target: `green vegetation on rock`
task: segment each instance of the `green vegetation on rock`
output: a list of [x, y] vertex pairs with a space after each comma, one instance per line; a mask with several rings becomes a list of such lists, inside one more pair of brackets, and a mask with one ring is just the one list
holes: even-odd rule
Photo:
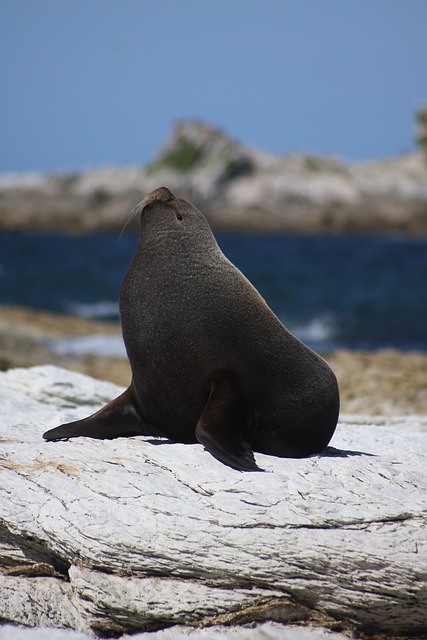
[[202, 158], [202, 152], [199, 146], [187, 137], [181, 136], [176, 141], [173, 147], [166, 149], [159, 159], [152, 164], [149, 168], [150, 173], [153, 173], [161, 169], [166, 167], [183, 174], [192, 170]]
[[423, 154], [427, 163], [427, 105], [423, 105], [418, 108], [416, 119], [416, 139], [417, 145], [420, 150]]

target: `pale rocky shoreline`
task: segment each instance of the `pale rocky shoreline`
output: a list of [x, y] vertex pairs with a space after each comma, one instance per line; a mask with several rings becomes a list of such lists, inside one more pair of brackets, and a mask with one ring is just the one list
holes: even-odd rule
[[[120, 232], [134, 207], [144, 194], [162, 185], [199, 206], [215, 230], [258, 232], [345, 233], [394, 233], [427, 234], [427, 163], [421, 151], [409, 153], [400, 157], [361, 163], [349, 163], [334, 157], [326, 157], [305, 153], [276, 156], [250, 147], [234, 139], [219, 129], [197, 121], [181, 121], [149, 166], [93, 168], [86, 171], [46, 175], [42, 174], [0, 175], [0, 229], [27, 231], [50, 231], [80, 233], [111, 231]], [[138, 224], [134, 220], [128, 228], [135, 229]]]
[[[72, 630], [78, 639], [120, 637], [142, 632], [141, 638], [184, 640], [186, 634], [200, 639], [293, 640], [320, 640], [424, 638], [427, 625], [427, 590], [425, 569], [427, 560], [427, 478], [424, 465], [427, 451], [427, 418], [421, 415], [384, 417], [342, 415], [329, 447], [323, 453], [296, 460], [255, 454], [263, 473], [241, 473], [218, 462], [199, 444], [184, 444], [144, 437], [99, 440], [78, 438], [63, 442], [45, 442], [41, 436], [47, 428], [91, 414], [122, 392], [122, 387], [50, 365], [0, 372], [0, 476], [0, 638], [22, 640], [33, 637], [59, 640], [58, 630]], [[34, 628], [34, 633], [20, 629], [17, 636], [6, 623]]]
[[[332, 367], [338, 378], [341, 396], [341, 408], [343, 413], [390, 416], [395, 415], [427, 414], [427, 353], [411, 352], [400, 352], [396, 350], [383, 350], [371, 352], [342, 350], [331, 353], [322, 354]], [[116, 336], [120, 334], [119, 324], [90, 321], [73, 316], [64, 316], [18, 307], [0, 306], [0, 369], [5, 370], [16, 367], [25, 367], [43, 364], [52, 364], [83, 373], [102, 380], [108, 380], [122, 386], [127, 386], [130, 379], [130, 371], [127, 359], [106, 357], [94, 355], [61, 355], [49, 349], [49, 343], [52, 339], [71, 336], [111, 335]]]

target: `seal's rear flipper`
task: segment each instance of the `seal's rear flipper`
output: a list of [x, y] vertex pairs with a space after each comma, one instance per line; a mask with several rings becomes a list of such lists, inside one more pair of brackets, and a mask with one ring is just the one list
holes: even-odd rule
[[214, 457], [223, 463], [235, 469], [245, 471], [263, 471], [256, 464], [251, 446], [242, 439], [239, 425], [243, 424], [244, 418], [243, 404], [240, 391], [234, 377], [228, 373], [219, 373], [211, 385], [210, 395], [196, 427], [195, 435], [197, 439], [207, 450]]
[[150, 429], [150, 425], [145, 423], [135, 408], [130, 390], [128, 388], [124, 393], [97, 412], [87, 418], [61, 425], [48, 431], [43, 434], [43, 438], [49, 441], [66, 439], [81, 436], [85, 436], [100, 439], [111, 439], [124, 436], [145, 435], [157, 435]]

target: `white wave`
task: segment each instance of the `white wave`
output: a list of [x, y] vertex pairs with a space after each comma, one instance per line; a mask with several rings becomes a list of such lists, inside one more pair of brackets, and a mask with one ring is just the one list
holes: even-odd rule
[[92, 335], [81, 337], [73, 337], [73, 336], [57, 339], [50, 340], [45, 344], [50, 350], [59, 355], [64, 356], [72, 356], [93, 355], [116, 358], [122, 358], [126, 357], [126, 352], [122, 336], [119, 334], [115, 335], [101, 334], [92, 334]]
[[81, 317], [90, 319], [112, 317], [119, 315], [119, 307], [118, 302], [104, 301], [99, 301], [94, 303], [69, 303], [67, 306], [69, 311]]
[[334, 347], [335, 345], [336, 324], [331, 316], [321, 316], [313, 318], [306, 323], [301, 324], [295, 323], [296, 324], [288, 323], [287, 325], [290, 330], [302, 341], [307, 344], [316, 348], [322, 347], [327, 348]]

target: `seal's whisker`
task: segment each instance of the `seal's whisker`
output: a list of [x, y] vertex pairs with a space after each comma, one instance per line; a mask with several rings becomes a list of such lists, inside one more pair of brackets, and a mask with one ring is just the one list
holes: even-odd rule
[[124, 224], [119, 235], [118, 241], [120, 242], [121, 238], [127, 227], [130, 223], [138, 214], [141, 210], [144, 200], [143, 200], [139, 202], [138, 202], [133, 209], [132, 209], [130, 214]]

